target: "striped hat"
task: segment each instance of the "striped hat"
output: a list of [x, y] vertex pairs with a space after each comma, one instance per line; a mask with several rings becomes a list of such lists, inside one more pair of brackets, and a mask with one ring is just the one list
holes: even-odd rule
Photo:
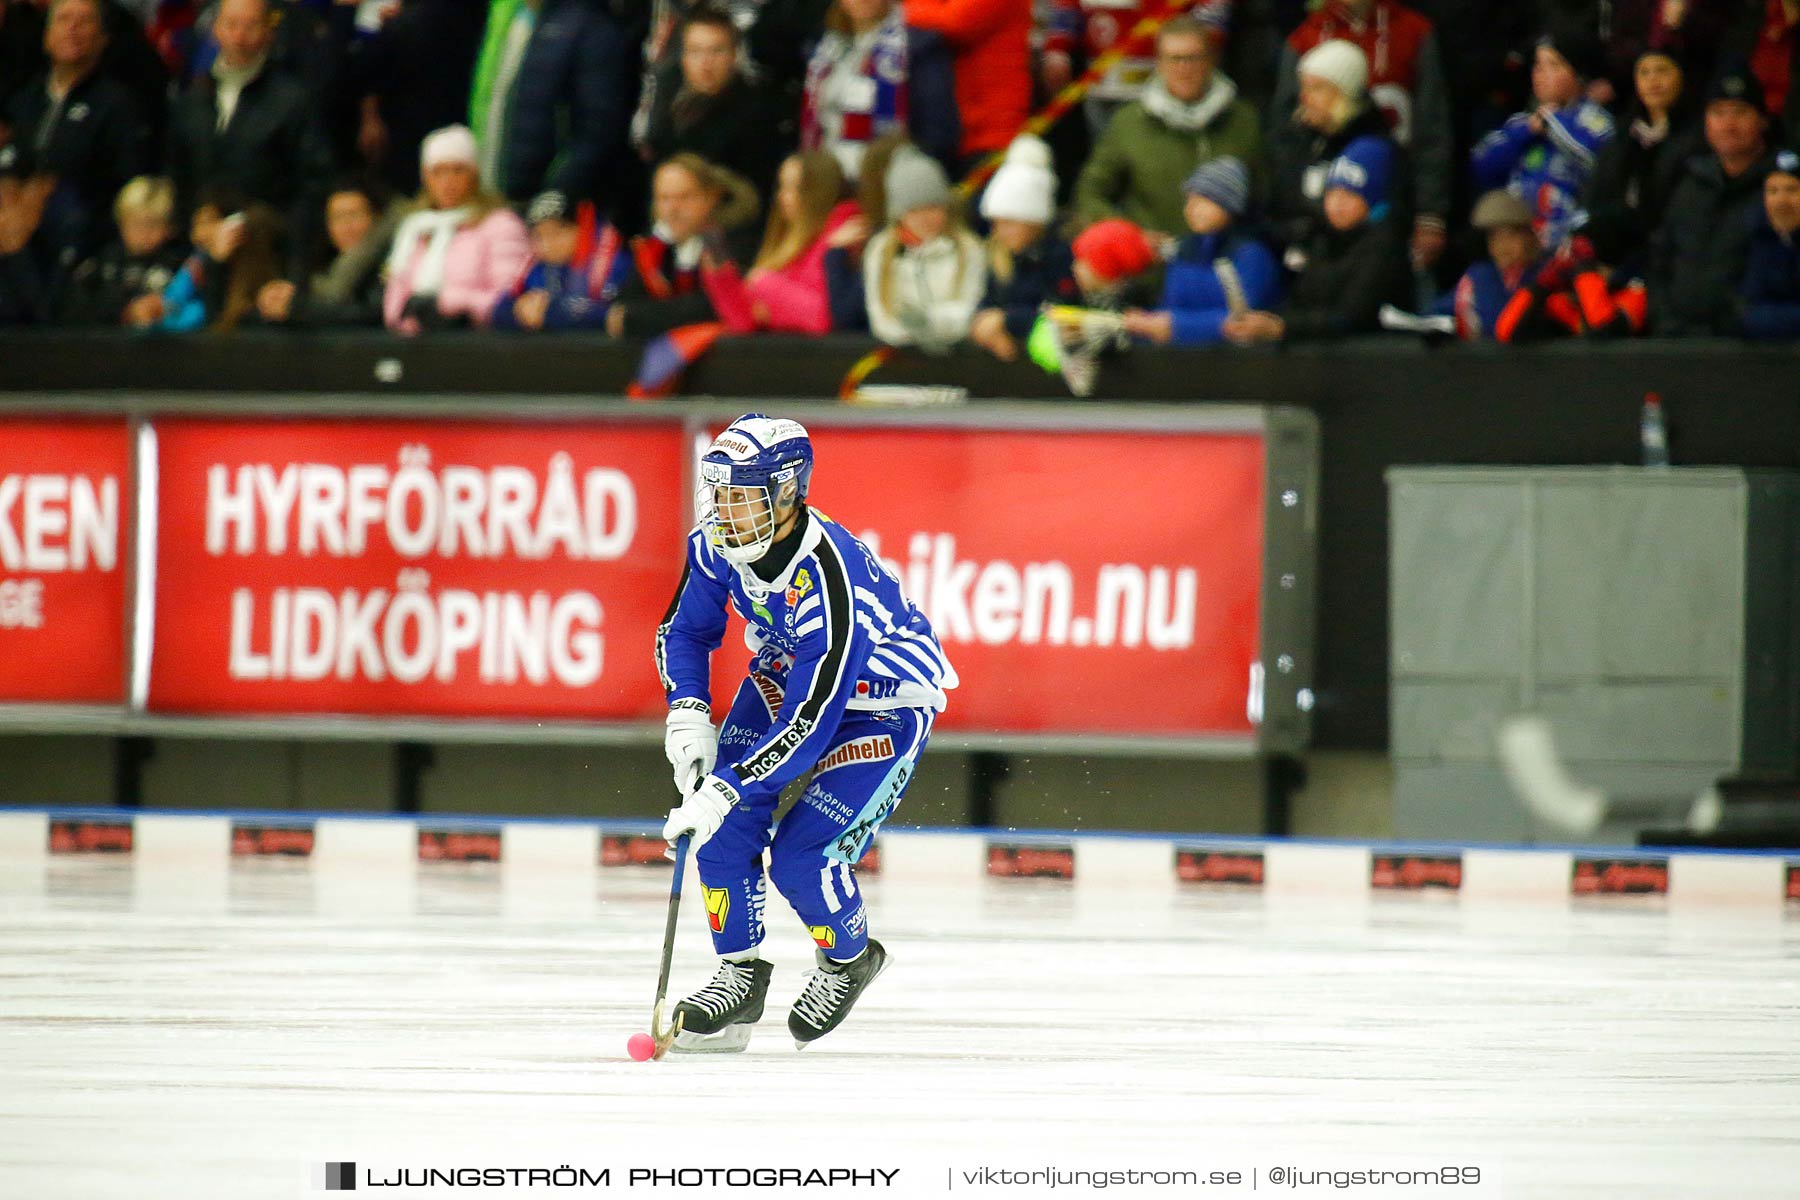
[[1249, 198], [1249, 173], [1243, 161], [1233, 156], [1224, 156], [1204, 163], [1195, 169], [1182, 185], [1185, 194], [1202, 196], [1216, 203], [1234, 218], [1243, 216], [1247, 210]]

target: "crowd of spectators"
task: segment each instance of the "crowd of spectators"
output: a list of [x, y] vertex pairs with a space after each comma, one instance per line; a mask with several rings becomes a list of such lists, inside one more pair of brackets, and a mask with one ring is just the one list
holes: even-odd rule
[[[1800, 337], [1800, 159], [1785, 140], [1800, 115], [1800, 0], [645, 0], [0, 0], [0, 323], [111, 326], [173, 334], [248, 326], [383, 327], [406, 337], [467, 326], [523, 336], [575, 329], [637, 340], [708, 322], [734, 333], [864, 331], [889, 344], [938, 351], [966, 340], [1006, 361], [1021, 357], [1049, 306], [1111, 310], [1128, 337], [1161, 344], [1256, 343], [1343, 337], [1433, 317], [1466, 340], [1702, 335]], [[1021, 128], [1093, 64], [1098, 79], [1041, 138]], [[1130, 39], [1145, 17], [1162, 22], [1154, 39]]]

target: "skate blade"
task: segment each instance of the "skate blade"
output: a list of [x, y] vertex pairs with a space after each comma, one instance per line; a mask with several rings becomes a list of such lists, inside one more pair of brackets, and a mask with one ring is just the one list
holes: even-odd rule
[[754, 1025], [741, 1023], [728, 1026], [714, 1034], [700, 1034], [683, 1031], [677, 1034], [670, 1052], [681, 1054], [734, 1053], [745, 1051], [749, 1042]]

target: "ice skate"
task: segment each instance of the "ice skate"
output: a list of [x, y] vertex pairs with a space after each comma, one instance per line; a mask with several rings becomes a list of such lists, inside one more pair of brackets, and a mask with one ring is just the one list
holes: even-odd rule
[[871, 938], [864, 953], [849, 962], [839, 963], [828, 959], [822, 951], [817, 952], [818, 968], [808, 973], [806, 987], [789, 1013], [788, 1027], [799, 1049], [830, 1032], [840, 1024], [863, 991], [884, 970], [888, 960], [885, 950], [879, 942]]
[[747, 1047], [754, 1024], [761, 1019], [773, 965], [757, 959], [746, 962], [721, 960], [713, 980], [677, 1004], [674, 1015], [681, 1028], [671, 1048], [676, 1053], [716, 1053], [739, 1052]]

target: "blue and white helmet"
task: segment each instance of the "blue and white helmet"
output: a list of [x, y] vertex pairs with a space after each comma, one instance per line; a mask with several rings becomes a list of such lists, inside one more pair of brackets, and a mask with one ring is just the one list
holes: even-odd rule
[[746, 564], [760, 559], [773, 543], [778, 523], [776, 510], [797, 506], [806, 499], [813, 467], [813, 450], [806, 429], [797, 422], [750, 412], [733, 421], [713, 442], [700, 461], [700, 485], [697, 498], [699, 518], [710, 542], [729, 561]]

